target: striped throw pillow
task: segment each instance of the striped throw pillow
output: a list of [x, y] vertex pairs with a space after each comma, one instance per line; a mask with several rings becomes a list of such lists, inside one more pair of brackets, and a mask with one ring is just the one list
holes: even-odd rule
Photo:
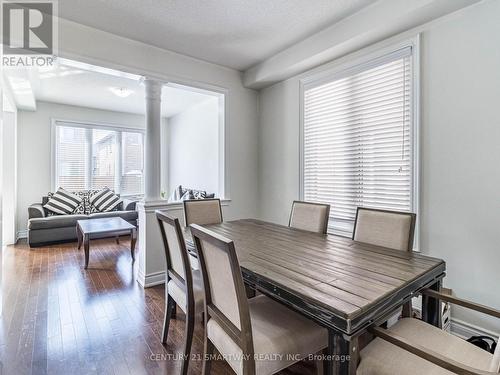
[[59, 188], [56, 193], [53, 194], [48, 201], [43, 207], [56, 214], [69, 214], [73, 213], [78, 206], [82, 203], [82, 198], [61, 188]]
[[118, 195], [117, 196], [114, 192], [107, 188], [105, 188], [90, 197], [90, 201], [91, 205], [101, 212], [107, 212], [112, 211], [122, 202]]

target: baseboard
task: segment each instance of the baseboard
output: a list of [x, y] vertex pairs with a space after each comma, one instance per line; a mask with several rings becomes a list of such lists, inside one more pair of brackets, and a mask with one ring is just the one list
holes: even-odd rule
[[460, 337], [464, 339], [468, 339], [472, 336], [489, 336], [496, 339], [500, 336], [500, 334], [467, 322], [457, 319], [451, 318], [451, 332], [455, 335]]
[[[470, 338], [472, 336], [488, 336], [492, 337], [496, 339], [500, 336], [500, 334], [478, 326], [464, 321], [459, 319], [453, 318], [453, 311], [452, 309], [451, 324], [450, 329], [451, 333], [461, 338], [466, 339]], [[421, 302], [420, 296], [413, 299], [413, 308], [420, 313], [421, 311], [420, 307]]]
[[147, 288], [166, 283], [165, 282], [165, 271], [161, 271], [159, 272], [158, 272], [146, 275], [142, 274], [142, 272], [139, 272], [137, 280], [140, 285], [144, 288]]
[[19, 232], [18, 230], [16, 237], [16, 241], [20, 239], [24, 239], [27, 238], [27, 230], [20, 230]]

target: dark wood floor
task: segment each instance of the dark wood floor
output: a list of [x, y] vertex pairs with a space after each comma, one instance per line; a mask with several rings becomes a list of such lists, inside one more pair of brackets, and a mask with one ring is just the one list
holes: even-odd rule
[[[5, 248], [3, 255], [3, 314], [0, 320], [0, 374], [152, 374], [179, 374], [181, 362], [171, 358], [182, 350], [184, 326], [184, 315], [178, 310], [177, 319], [171, 323], [171, 330], [167, 345], [163, 346], [160, 341], [164, 307], [164, 286], [155, 287], [144, 290], [136, 283], [137, 264], [132, 265], [128, 240], [122, 240], [118, 246], [112, 239], [92, 241], [89, 269], [83, 270], [84, 251], [77, 251], [75, 243], [32, 249], [24, 243]], [[299, 363], [281, 374], [314, 374], [314, 365], [310, 363]], [[196, 327], [193, 348], [194, 354], [203, 352], [202, 336], [203, 328], [201, 324]], [[223, 375], [233, 373], [227, 364], [219, 362], [212, 367], [212, 374]], [[201, 362], [191, 362], [190, 374], [201, 374]]]

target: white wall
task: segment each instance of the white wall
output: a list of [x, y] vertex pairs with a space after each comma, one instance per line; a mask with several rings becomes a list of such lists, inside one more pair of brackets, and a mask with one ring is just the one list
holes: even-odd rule
[[186, 110], [169, 118], [168, 123], [168, 146], [169, 154], [168, 158], [169, 184], [168, 197], [172, 193], [173, 189], [180, 185], [199, 190], [204, 190], [210, 193], [215, 193], [219, 197], [219, 101], [217, 97], [207, 97], [207, 99], [190, 107]]
[[[500, 150], [500, 114], [498, 107], [500, 96], [500, 40], [500, 1], [486, 1], [435, 24], [422, 34], [421, 86], [422, 106], [421, 137], [422, 168], [421, 173], [421, 250], [425, 253], [445, 259], [447, 263], [447, 276], [444, 283], [462, 297], [500, 308], [500, 274], [498, 270], [500, 259], [498, 236], [500, 225], [500, 176], [499, 172]], [[262, 90], [260, 95], [259, 168], [260, 213], [263, 219], [283, 223], [287, 221], [291, 202], [299, 197], [299, 80], [302, 74]], [[454, 308], [452, 318], [468, 321], [500, 333], [500, 322], [488, 320]]]
[[17, 231], [26, 231], [28, 216], [27, 209], [30, 204], [41, 202], [41, 197], [51, 191], [51, 118], [59, 119], [111, 124], [125, 127], [138, 128], [144, 128], [144, 116], [125, 113], [115, 112], [44, 102], [37, 102], [37, 111], [33, 112], [27, 111], [19, 111], [18, 118], [18, 191], [17, 208], [18, 214]]
[[2, 218], [1, 222], [2, 228], [2, 240], [4, 244], [14, 244], [17, 238], [16, 225], [16, 220], [18, 216], [18, 211], [16, 205], [18, 182], [17, 184], [18, 167], [17, 148], [18, 126], [18, 114], [17, 110], [10, 99], [10, 105], [8, 104], [9, 98], [5, 97], [3, 104], [2, 135], [2, 148], [1, 166], [2, 171], [1, 175], [1, 200], [2, 198], [1, 208]]
[[[498, 109], [500, 98], [500, 1], [490, 1], [472, 8], [461, 17], [435, 28], [424, 34], [422, 47], [422, 178], [421, 235], [422, 249], [430, 254], [447, 260], [448, 273], [445, 283], [451, 287], [461, 296], [479, 301], [484, 304], [500, 308], [500, 246], [498, 240], [500, 224], [500, 113]], [[478, 316], [472, 321], [500, 332], [500, 320], [486, 321]], [[452, 311], [455, 319], [472, 320], [458, 308]]]

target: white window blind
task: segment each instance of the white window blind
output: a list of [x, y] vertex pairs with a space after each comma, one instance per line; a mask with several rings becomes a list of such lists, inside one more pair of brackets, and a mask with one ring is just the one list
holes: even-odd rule
[[413, 211], [412, 91], [413, 82], [411, 48], [407, 48], [331, 79], [304, 86], [303, 137], [303, 198], [308, 201], [325, 202], [331, 205], [330, 225], [335, 229], [351, 231], [355, 217], [356, 208], [360, 206], [405, 211]]
[[87, 189], [100, 189], [106, 186], [123, 195], [139, 195], [143, 193], [143, 133], [111, 128], [94, 127], [90, 125], [64, 122], [57, 121], [55, 125], [54, 160], [55, 181], [54, 182], [55, 188], [61, 187], [71, 191], [75, 191]]
[[84, 189], [86, 185], [87, 156], [87, 142], [85, 129], [80, 128], [56, 127], [56, 165], [55, 169], [59, 185], [72, 191], [80, 190]]

